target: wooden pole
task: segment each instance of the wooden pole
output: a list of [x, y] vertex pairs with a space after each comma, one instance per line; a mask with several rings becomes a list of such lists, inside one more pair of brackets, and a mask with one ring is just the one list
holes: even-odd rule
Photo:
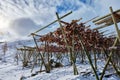
[[110, 7], [110, 8], [112, 19], [116, 29], [118, 39], [120, 40], [120, 34], [119, 29], [117, 24], [116, 19], [114, 16], [112, 7]]
[[38, 45], [34, 35], [32, 35], [36, 46], [37, 50], [41, 57], [42, 62], [45, 67], [47, 73], [49, 73], [49, 71], [47, 71], [47, 67], [45, 63], [44, 59], [41, 53], [40, 53]]
[[[104, 16], [97, 19], [93, 20], [93, 22], [97, 22], [98, 21], [111, 15], [111, 14], [111, 13]], [[120, 9], [118, 10], [116, 10], [115, 13], [119, 12], [120, 10]]]
[[[114, 42], [113, 46], [111, 47], [115, 47], [115, 44], [116, 46], [118, 39], [120, 42], [120, 37], [118, 25], [117, 26], [116, 20], [114, 16], [112, 7], [110, 7], [110, 8], [112, 19], [114, 23], [116, 29], [117, 35], [117, 37], [115, 41]], [[105, 71], [107, 67], [107, 65], [108, 65], [110, 60], [113, 53], [113, 49], [110, 53], [109, 57], [108, 57], [107, 61], [103, 70], [103, 72], [100, 78], [100, 80], [102, 80], [103, 77], [105, 73]]]
[[116, 32], [114, 31], [112, 32], [110, 32], [103, 35], [115, 34], [114, 33]]
[[100, 26], [96, 28], [94, 28], [94, 30], [104, 28], [113, 24], [114, 23], [108, 23], [110, 24], [105, 24]]
[[[56, 20], [47, 25], [38, 30], [32, 33], [36, 33], [46, 28], [54, 23], [58, 21], [59, 20]], [[60, 19], [61, 19], [71, 14], [72, 12], [72, 11], [68, 13], [59, 18]]]
[[[113, 53], [113, 50], [111, 51], [106, 63], [101, 76], [100, 79], [101, 80], [102, 80], [105, 73], [105, 71], [110, 61], [111, 57]], [[118, 38], [117, 37], [115, 41], [114, 42], [114, 43], [112, 47], [115, 47], [116, 43], [117, 45]]]
[[87, 50], [86, 49], [83, 44], [82, 39], [80, 35], [78, 35], [79, 40], [79, 44], [80, 43], [83, 50], [85, 54], [86, 54], [90, 64], [93, 70], [96, 77], [96, 80], [99, 80], [99, 76], [97, 74], [97, 70], [96, 72], [94, 65], [93, 67], [92, 61]]
[[[118, 75], [120, 74], [116, 66], [110, 57], [110, 61], [113, 67]], [[103, 50], [107, 58], [109, 58], [108, 54], [104, 47], [103, 46]]]
[[94, 50], [93, 49], [94, 59], [94, 66], [97, 71], [97, 59], [96, 52], [98, 51]]
[[102, 34], [110, 30], [106, 30], [99, 33]]
[[75, 63], [76, 63], [76, 58], [75, 53], [76, 55], [75, 50], [75, 44], [74, 46], [75, 41], [74, 36], [75, 38], [74, 32], [73, 30], [72, 41], [72, 54], [73, 64], [74, 74], [77, 75], [78, 75], [78, 71]]
[[105, 23], [112, 22], [111, 16], [108, 17], [104, 19], [98, 20], [100, 21], [95, 22], [95, 25], [99, 25]]
[[83, 23], [85, 24], [97, 18], [98, 16], [95, 17]]
[[67, 47], [68, 51], [69, 53], [70, 52], [70, 54], [71, 61], [73, 65], [74, 73], [74, 75], [78, 75], [78, 73], [76, 65], [75, 65], [73, 57], [71, 55], [72, 55], [72, 51], [71, 53], [70, 50], [70, 48], [67, 42], [65, 32], [60, 21], [60, 19], [58, 13], [56, 13], [57, 18], [62, 31], [63, 37]]
[[67, 42], [65, 33], [61, 23], [60, 20], [58, 13], [56, 13], [56, 15], [58, 20], [56, 21], [58, 21], [61, 28], [63, 37], [67, 47], [68, 51], [69, 52], [70, 52], [70, 48]]

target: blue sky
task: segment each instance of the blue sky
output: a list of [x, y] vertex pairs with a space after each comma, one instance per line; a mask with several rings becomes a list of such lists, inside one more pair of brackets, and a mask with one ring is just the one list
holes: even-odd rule
[[[102, 16], [106, 14], [110, 13], [109, 8], [111, 6], [112, 6], [114, 10], [120, 9], [119, 2], [120, 4], [120, 0], [48, 0], [50, 1], [46, 0], [0, 0], [0, 35], [1, 41], [20, 39], [25, 39], [29, 38], [26, 36], [30, 34], [30, 33], [35, 31], [43, 26], [47, 25], [47, 24], [56, 19], [56, 17], [55, 13], [58, 12], [60, 16], [70, 11], [73, 11], [73, 13], [67, 17], [62, 20], [69, 22], [74, 19], [78, 19], [82, 17], [84, 19], [80, 22], [84, 22], [94, 17], [98, 16]], [[47, 28], [39, 33], [40, 34], [45, 34], [51, 31], [53, 31], [57, 28], [60, 27], [56, 24], [55, 24]], [[85, 25], [91, 25], [91, 28], [97, 27], [91, 22]], [[114, 30], [114, 29], [113, 25], [112, 27], [106, 29]]]
[[[56, 6], [57, 11], [58, 13], [65, 12], [70, 11], [68, 10], [75, 11], [82, 7], [81, 5], [74, 3], [76, 2], [71, 2], [67, 0], [64, 0], [61, 4], [61, 5]], [[94, 5], [94, 1], [92, 0], [79, 0], [79, 2], [84, 3], [86, 5], [93, 6]]]

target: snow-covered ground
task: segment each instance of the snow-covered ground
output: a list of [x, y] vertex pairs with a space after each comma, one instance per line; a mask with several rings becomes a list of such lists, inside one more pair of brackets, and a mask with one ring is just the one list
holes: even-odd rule
[[[79, 75], [74, 75], [73, 72], [73, 67], [71, 66], [67, 66], [59, 68], [55, 68], [50, 72], [52, 73], [46, 73], [44, 72], [36, 74], [38, 75], [32, 76], [30, 75], [34, 73], [37, 71], [39, 71], [39, 67], [35, 68], [34, 69], [32, 73], [31, 74], [31, 69], [29, 68], [24, 68], [23, 70], [22, 66], [23, 65], [19, 63], [17, 66], [17, 64], [14, 60], [16, 59], [14, 59], [16, 51], [13, 47], [11, 50], [10, 48], [7, 52], [5, 57], [4, 57], [6, 61], [7, 62], [3, 62], [3, 60], [0, 60], [0, 80], [20, 80], [21, 76], [23, 79], [24, 80], [95, 80], [95, 77], [89, 64], [88, 63], [80, 64], [81, 63], [77, 64], [78, 71], [79, 73]], [[104, 79], [102, 80], [120, 80], [120, 78], [119, 78], [114, 75], [113, 75], [109, 77], [104, 77]], [[99, 72], [101, 72], [103, 68], [104, 64], [104, 61], [98, 61], [98, 66]], [[1, 56], [3, 54], [1, 49], [0, 52]], [[87, 74], [85, 76], [85, 73], [89, 73]], [[3, 58], [2, 56], [1, 58]]]

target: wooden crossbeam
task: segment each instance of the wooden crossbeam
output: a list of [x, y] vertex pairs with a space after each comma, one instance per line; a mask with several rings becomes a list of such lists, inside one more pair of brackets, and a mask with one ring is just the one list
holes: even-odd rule
[[[109, 16], [108, 17], [100, 20], [96, 22], [94, 22], [96, 26], [97, 25], [98, 25], [106, 23], [110, 23], [114, 24], [112, 20], [112, 18], [113, 17]], [[120, 13], [118, 14], [119, 13], [114, 13], [114, 18], [115, 16], [117, 24], [119, 21], [120, 23]]]
[[110, 30], [106, 30], [99, 33], [102, 34]]
[[26, 51], [34, 51], [31, 49], [27, 49], [21, 48], [17, 48], [17, 50]]
[[93, 18], [89, 20], [84, 22], [84, 24], [85, 24], [97, 18], [98, 16], [94, 17]]
[[34, 36], [42, 37], [42, 35], [34, 34], [36, 33], [31, 33], [31, 35], [36, 35]]
[[[93, 29], [99, 29], [107, 27], [113, 24], [114, 24], [117, 32], [118, 32], [119, 29], [118, 28], [117, 23], [120, 22], [120, 9], [113, 12], [112, 7], [110, 7], [110, 9], [111, 13], [100, 18], [93, 20], [93, 23], [95, 23], [95, 25], [101, 25], [98, 27]], [[117, 26], [117, 27], [116, 28], [116, 26]]]
[[[104, 22], [104, 24], [98, 27], [94, 28], [95, 29], [99, 29], [111, 26], [113, 23], [114, 25], [113, 21], [109, 20], [111, 21], [106, 22], [108, 23]], [[118, 19], [117, 22], [120, 22], [120, 19]], [[96, 25], [101, 25], [99, 24], [95, 23], [95, 25], [98, 24]]]
[[95, 23], [94, 21], [95, 25], [99, 25], [104, 23], [107, 22], [111, 22], [112, 20], [112, 18], [110, 17], [106, 18], [104, 20], [100, 20], [96, 22]]
[[[56, 20], [47, 25], [34, 32], [32, 33], [37, 33], [42, 30], [53, 24], [57, 22], [59, 20]], [[70, 12], [66, 14], [59, 18], [61, 19], [71, 14], [72, 12], [73, 11]]]
[[117, 24], [116, 19], [114, 16], [112, 7], [110, 7], [111, 14], [113, 22], [115, 26], [117, 34], [117, 36], [119, 39], [120, 41], [120, 34], [119, 29]]
[[31, 49], [36, 49], [36, 47], [27, 46], [23, 46], [23, 47]]
[[111, 23], [107, 24], [105, 24], [95, 28], [93, 29], [96, 30], [107, 27], [113, 24]]
[[[98, 18], [92, 21], [95, 22], [96, 22], [100, 20], [109, 16], [111, 16], [111, 12], [110, 14], [108, 14], [102, 17]], [[114, 13], [120, 12], [120, 8], [119, 10], [114, 11]]]
[[116, 32], [114, 31], [112, 32], [110, 32], [103, 35], [115, 34], [114, 33]]

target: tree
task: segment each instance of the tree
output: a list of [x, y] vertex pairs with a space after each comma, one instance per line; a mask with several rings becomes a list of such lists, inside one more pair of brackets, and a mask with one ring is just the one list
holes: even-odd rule
[[2, 47], [3, 53], [4, 53], [4, 57], [3, 61], [5, 61], [5, 55], [8, 49], [8, 46], [6, 41]]

